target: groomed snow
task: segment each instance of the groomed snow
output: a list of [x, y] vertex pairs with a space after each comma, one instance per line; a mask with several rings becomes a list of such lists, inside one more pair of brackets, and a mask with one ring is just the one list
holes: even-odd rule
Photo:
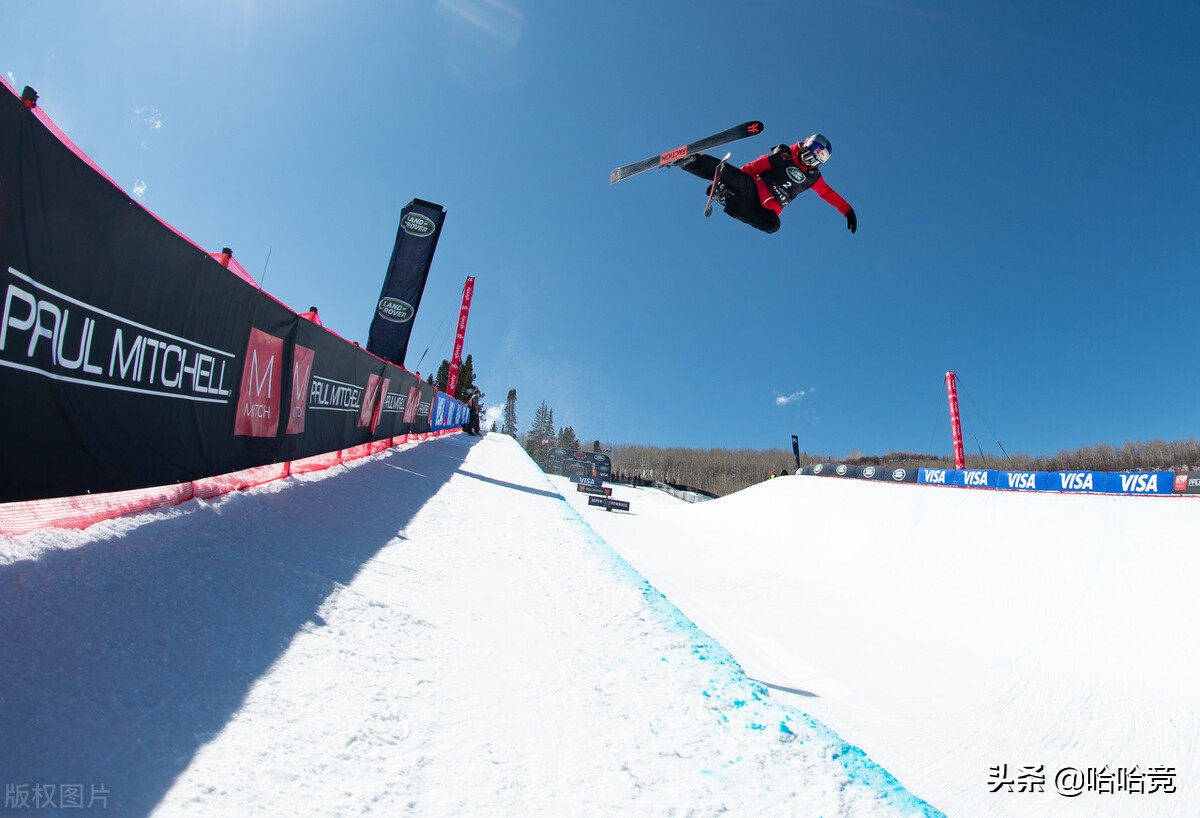
[[[726, 647], [748, 674], [863, 749], [913, 791], [953, 816], [1200, 816], [1200, 616], [1195, 588], [1200, 579], [1200, 498], [1029, 494], [793, 476], [773, 479], [718, 501], [689, 506], [656, 490], [616, 487], [613, 497], [630, 501], [630, 514], [586, 507], [586, 498], [563, 478], [551, 478], [599, 534], [702, 629]], [[1043, 791], [1021, 791], [1020, 774], [1041, 765], [1044, 782]], [[1118, 789], [1123, 769], [1126, 781], [1141, 780], [1145, 793]]]
[[[455, 436], [221, 499], [101, 524], [82, 532], [43, 532], [0, 540], [0, 777], [9, 811], [20, 815], [293, 816], [704, 815], [891, 816], [940, 814], [857, 749], [747, 676], [724, 648], [695, 626], [604, 543], [512, 439], [493, 434], [483, 439]], [[743, 514], [746, 506], [733, 498], [686, 512]], [[758, 559], [742, 540], [721, 562], [738, 565]], [[664, 529], [663, 549], [687, 555], [690, 545]]]

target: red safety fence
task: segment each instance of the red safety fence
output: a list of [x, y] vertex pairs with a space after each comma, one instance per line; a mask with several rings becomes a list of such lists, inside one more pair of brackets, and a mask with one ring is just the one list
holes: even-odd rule
[[212, 499], [232, 492], [245, 490], [294, 475], [321, 471], [341, 464], [381, 453], [393, 447], [457, 433], [458, 428], [420, 434], [411, 434], [381, 440], [298, 460], [266, 465], [180, 484], [127, 491], [0, 504], [0, 535], [17, 535], [45, 529], [82, 529], [101, 521], [177, 505], [193, 499]]

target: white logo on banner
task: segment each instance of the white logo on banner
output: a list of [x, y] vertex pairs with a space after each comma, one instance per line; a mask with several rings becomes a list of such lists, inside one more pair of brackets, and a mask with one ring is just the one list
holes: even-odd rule
[[231, 378], [237, 355], [124, 318], [53, 289], [10, 267], [0, 318], [0, 365], [63, 381], [107, 389], [205, 402], [228, 403], [231, 397]]

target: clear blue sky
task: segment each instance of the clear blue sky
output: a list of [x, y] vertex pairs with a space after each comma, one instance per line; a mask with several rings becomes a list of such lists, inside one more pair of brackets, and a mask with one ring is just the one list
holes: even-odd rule
[[[1200, 96], [1200, 6], [1194, 2], [1064, 4], [859, 0], [831, 3], [510, 0], [83, 2], [9, 0], [0, 32], [0, 70], [13, 85], [37, 87], [43, 108], [115, 181], [196, 243], [215, 251], [226, 245], [274, 296], [298, 311], [317, 304], [328, 327], [364, 343], [403, 205], [416, 196], [443, 204], [449, 213], [405, 364], [426, 374], [449, 356], [463, 280], [478, 279], [466, 346], [491, 407], [516, 387], [522, 432], [543, 399], [583, 440], [690, 447], [787, 448], [794, 432], [813, 453], [951, 452], [943, 378], [949, 368], [960, 373], [967, 447], [1038, 454], [1097, 443], [1190, 438], [1200, 433]], [[609, 170], [751, 118], [765, 122], [765, 134], [730, 146], [738, 164], [819, 130], [835, 147], [824, 178], [857, 209], [858, 234], [812, 192], [787, 208], [780, 233], [763, 235], [720, 214], [703, 219], [704, 184], [676, 170], [656, 170], [610, 186]]]

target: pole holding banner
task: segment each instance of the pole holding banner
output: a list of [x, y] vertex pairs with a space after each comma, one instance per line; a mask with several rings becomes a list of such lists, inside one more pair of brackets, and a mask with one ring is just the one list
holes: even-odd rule
[[452, 357], [449, 370], [446, 392], [450, 397], [455, 397], [464, 344], [466, 330], [473, 293], [475, 277], [468, 277], [464, 285], [462, 302]]
[[958, 398], [956, 373], [948, 370], [945, 377], [949, 406], [955, 462], [955, 468], [960, 470], [965, 468], [965, 458]]

